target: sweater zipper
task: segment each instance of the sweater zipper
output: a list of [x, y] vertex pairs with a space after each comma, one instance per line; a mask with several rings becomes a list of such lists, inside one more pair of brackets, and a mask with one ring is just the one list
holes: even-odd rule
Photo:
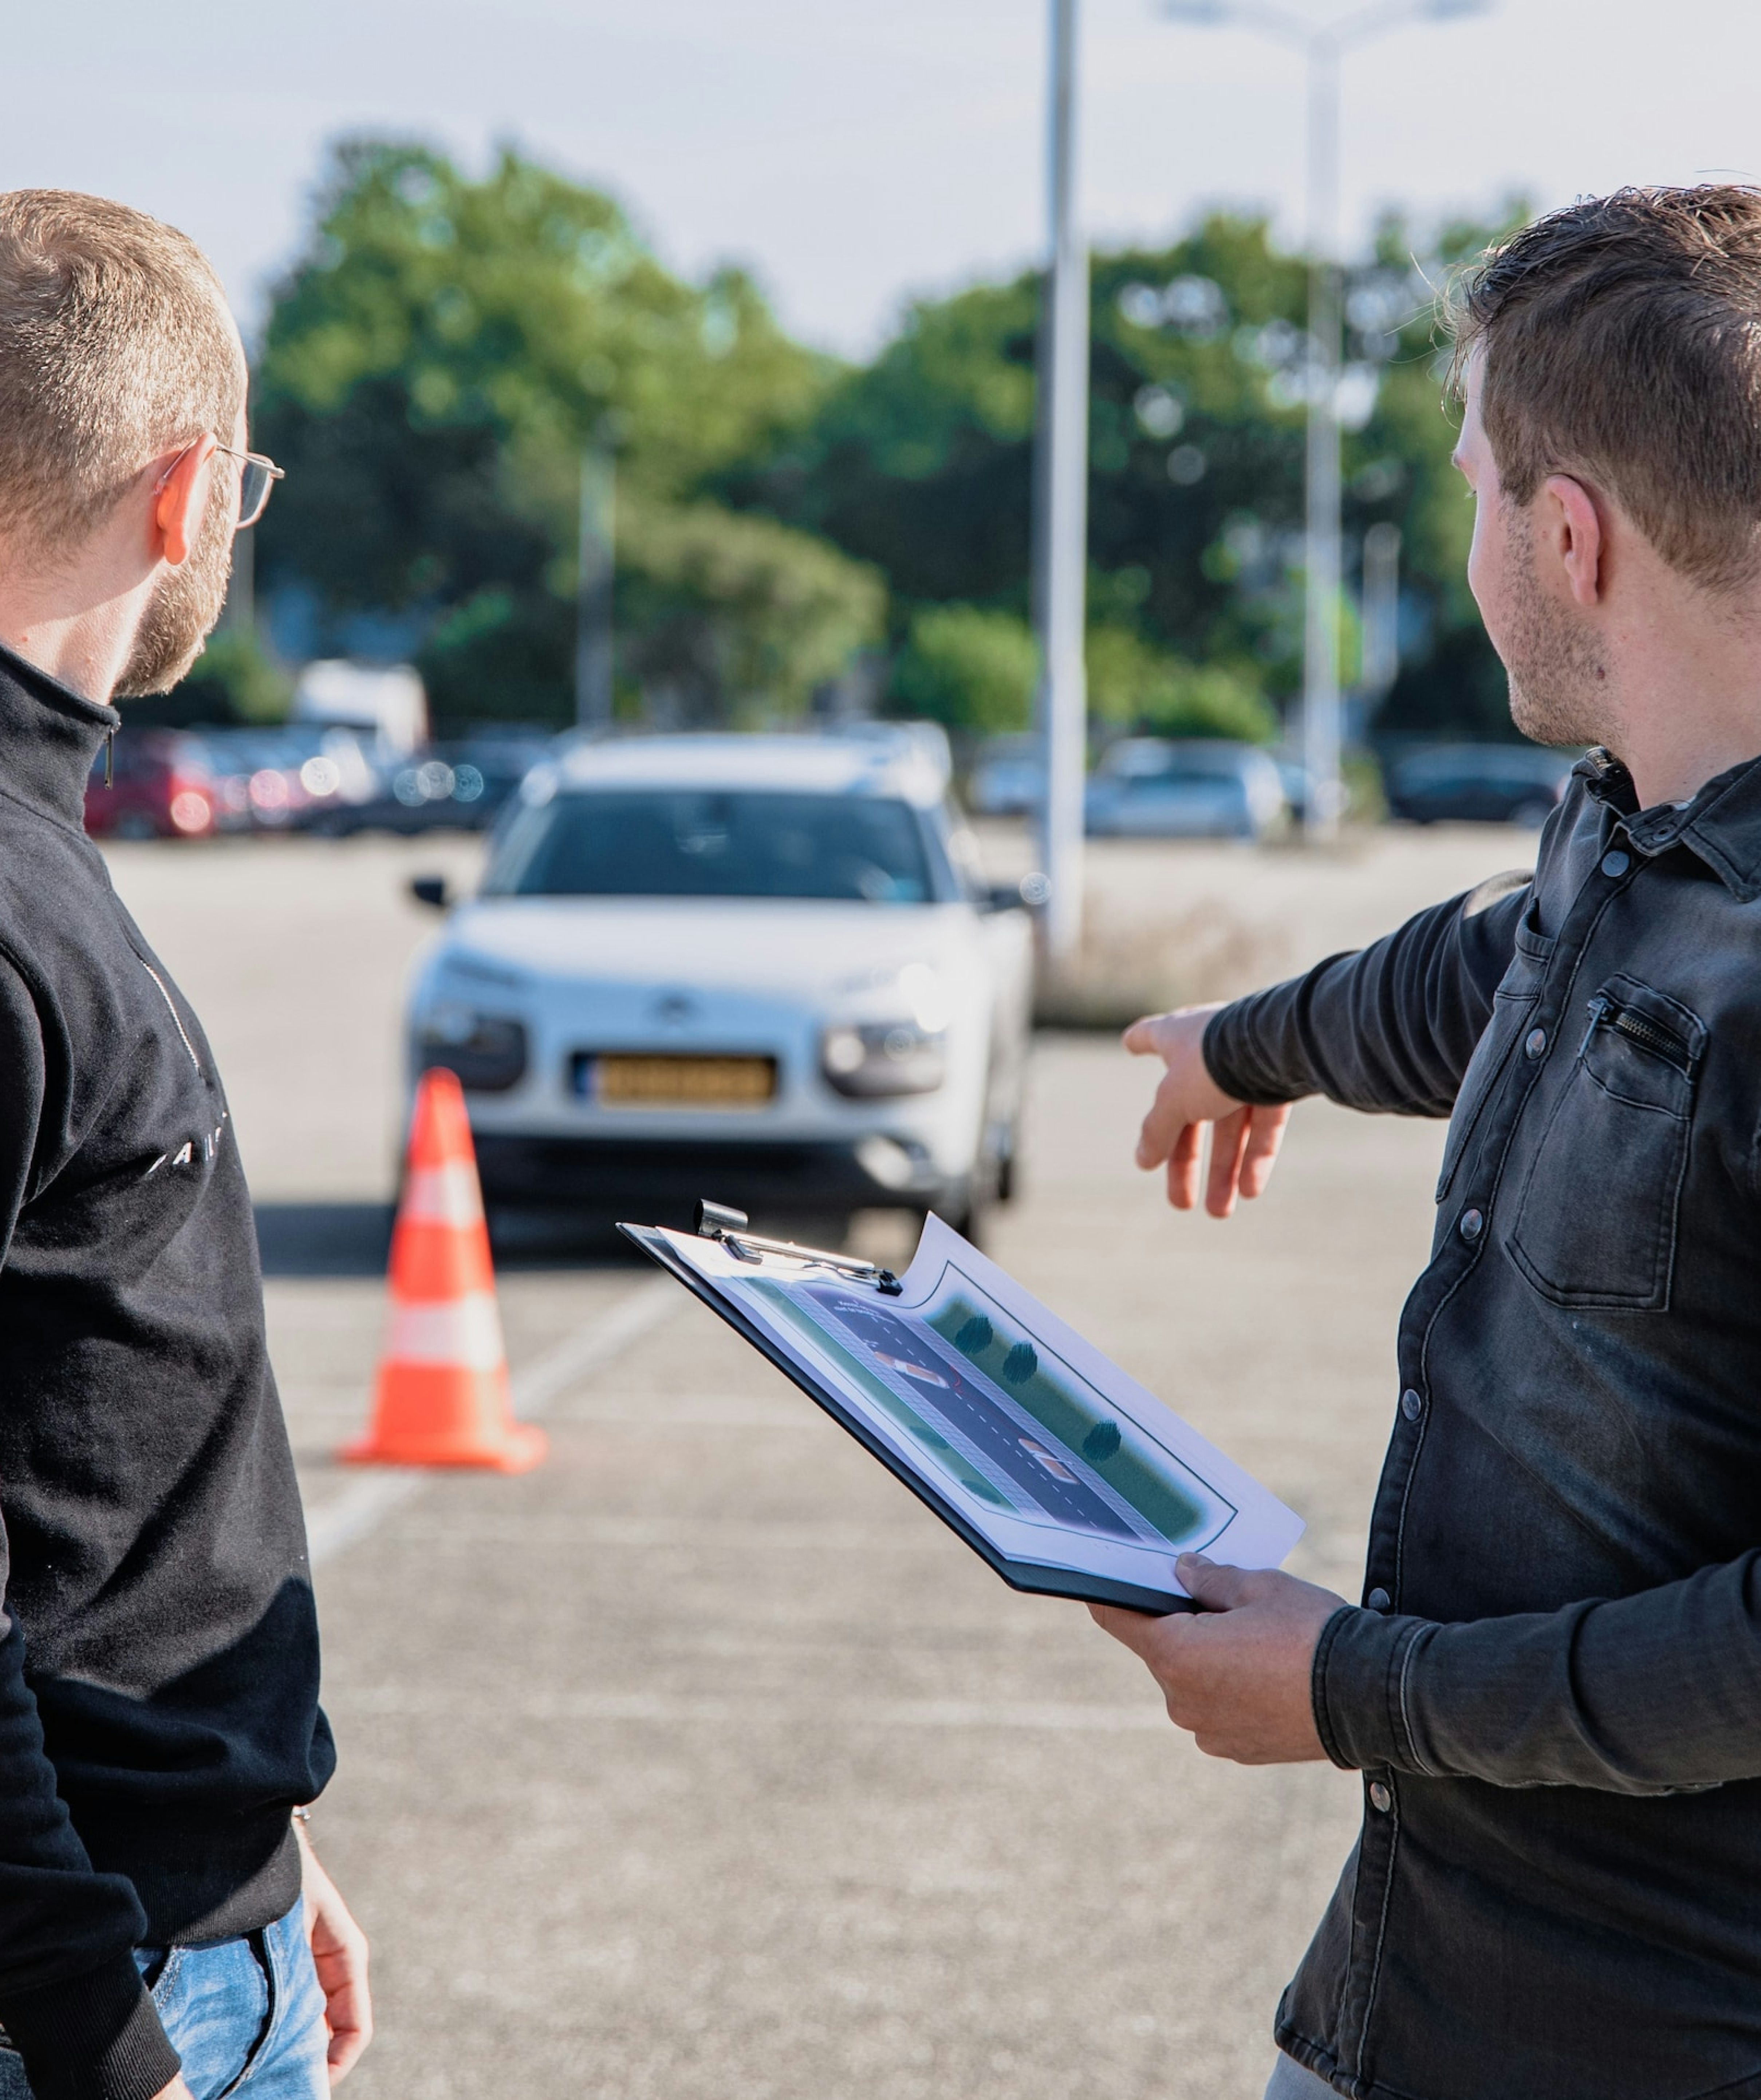
[[175, 1006], [166, 982], [152, 966], [143, 961], [142, 966], [157, 987], [165, 1001], [180, 1038], [198, 1076], [203, 1076], [201, 1063]]

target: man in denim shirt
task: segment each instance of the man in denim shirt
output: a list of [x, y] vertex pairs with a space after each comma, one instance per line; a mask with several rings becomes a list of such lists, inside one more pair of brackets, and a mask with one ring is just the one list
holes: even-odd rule
[[1363, 1776], [1362, 1836], [1278, 2018], [1277, 2100], [1331, 2090], [1363, 2100], [1750, 2100], [1761, 2073], [1761, 192], [1715, 186], [1622, 192], [1551, 214], [1490, 254], [1454, 302], [1463, 426], [1456, 457], [1476, 499], [1469, 580], [1508, 676], [1516, 724], [1541, 743], [1591, 746], [1544, 835], [1534, 877], [1508, 876], [1421, 915], [1383, 942], [1248, 999], [1137, 1023], [1127, 1046], [1167, 1062], [1137, 1153], [1183, 1209], [1198, 1200], [1200, 1138], [1213, 1125], [1207, 1206], [1217, 1216], [1264, 1187], [1292, 1100], [1317, 1092], [1365, 1110], [1450, 1117], [1432, 1255], [1401, 1319], [1391, 1434], [1358, 1606], [1284, 1575], [1180, 1564], [1201, 1612], [1159, 1620], [1097, 1607], [1097, 1619], [1143, 1657], [1202, 1749], [1248, 1763], [1327, 1758]]

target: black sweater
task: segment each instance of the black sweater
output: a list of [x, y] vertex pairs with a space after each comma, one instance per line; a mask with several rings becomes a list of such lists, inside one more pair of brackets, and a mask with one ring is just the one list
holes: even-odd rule
[[254, 1222], [223, 1092], [201, 1029], [112, 889], [103, 859], [83, 833], [83, 792], [95, 756], [119, 720], [0, 648], [0, 2016], [41, 2100], [148, 2100], [179, 2064], [139, 1979], [133, 1947], [210, 1939], [263, 1926], [292, 1906], [300, 1881], [289, 1809], [320, 1791], [334, 1760], [318, 1701], [318, 1645], [301, 1509], [266, 1348]]

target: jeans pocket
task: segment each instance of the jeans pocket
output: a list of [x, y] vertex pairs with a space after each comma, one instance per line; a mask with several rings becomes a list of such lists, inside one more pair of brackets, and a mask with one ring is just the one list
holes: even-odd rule
[[1519, 1268], [1542, 1295], [1560, 1306], [1654, 1310], [1667, 1307], [1672, 1283], [1679, 1205], [1705, 1028], [1689, 1008], [1632, 978], [1618, 974], [1608, 980], [1589, 1004], [1587, 1028], [1565, 1085], [1556, 1101], [1521, 1187], [1507, 1248]]
[[173, 1950], [152, 1992], [169, 2038], [183, 2060], [183, 2076], [195, 2100], [218, 2100], [236, 2088], [262, 2044], [271, 2006], [269, 1980], [253, 1936]]

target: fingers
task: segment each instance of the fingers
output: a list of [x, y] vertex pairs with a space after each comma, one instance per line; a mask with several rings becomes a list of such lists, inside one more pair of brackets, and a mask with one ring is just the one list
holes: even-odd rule
[[372, 2040], [373, 2023], [366, 1940], [355, 1927], [346, 1941], [339, 1936], [325, 1953], [316, 1956], [316, 1964], [325, 2001], [325, 2016], [329, 2032], [327, 2059], [332, 2085], [340, 2082], [353, 2067]]
[[1223, 1612], [1234, 1609], [1251, 1601], [1259, 1586], [1259, 1573], [1212, 1562], [1202, 1554], [1187, 1553], [1177, 1557], [1175, 1571], [1183, 1587], [1205, 1611]]
[[1219, 1119], [1214, 1123], [1206, 1202], [1207, 1211], [1215, 1218], [1228, 1218], [1234, 1211], [1242, 1159], [1246, 1147], [1251, 1111], [1243, 1107]]
[[1150, 1016], [1140, 1018], [1124, 1030], [1121, 1039], [1123, 1047], [1131, 1054], [1138, 1056], [1159, 1053], [1161, 1044], [1156, 1025], [1161, 1016]]
[[336, 1888], [315, 1857], [308, 1853], [305, 1868], [309, 1938], [314, 1964], [325, 2003], [325, 2017], [329, 2032], [327, 2060], [332, 2086], [346, 2076], [370, 2042], [373, 2029], [369, 1974], [369, 1943]]
[[1190, 1123], [1181, 1132], [1167, 1161], [1167, 1176], [1168, 1201], [1176, 1210], [1189, 1211], [1197, 1204], [1203, 1126]]
[[1167, 1159], [1182, 1131], [1193, 1119], [1185, 1096], [1186, 1090], [1179, 1074], [1170, 1070], [1159, 1083], [1154, 1098], [1141, 1127], [1136, 1155], [1138, 1166], [1147, 1171]]
[[1250, 1111], [1247, 1138], [1239, 1167], [1238, 1178], [1239, 1193], [1243, 1198], [1252, 1199], [1261, 1194], [1269, 1179], [1291, 1114], [1291, 1104], [1257, 1107]]

